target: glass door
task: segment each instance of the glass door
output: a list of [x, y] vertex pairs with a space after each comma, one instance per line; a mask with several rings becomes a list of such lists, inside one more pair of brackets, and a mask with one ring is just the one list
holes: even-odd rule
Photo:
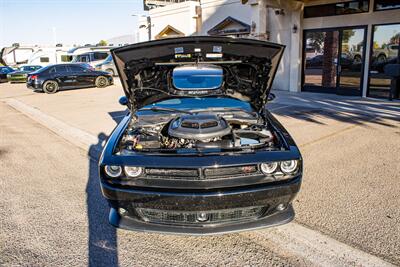
[[305, 31], [305, 48], [304, 57], [305, 61], [304, 64], [303, 89], [304, 91], [336, 93], [337, 81], [337, 59], [339, 52], [339, 30], [319, 30], [317, 31]]
[[363, 75], [365, 38], [365, 28], [347, 28], [345, 29], [313, 30], [305, 32], [305, 41], [303, 83], [303, 91], [321, 92], [348, 95], [361, 95], [362, 79]]
[[361, 96], [362, 81], [363, 76], [365, 36], [365, 29], [358, 28], [360, 29], [345, 29], [340, 31], [340, 47], [341, 57], [339, 58], [338, 73], [338, 82], [337, 93], [343, 95], [357, 95]]
[[[385, 74], [384, 69], [387, 64], [393, 64], [400, 63], [400, 23], [396, 24], [382, 25], [375, 25], [373, 28], [373, 36], [371, 58], [369, 73], [369, 84], [368, 97], [389, 98], [391, 83], [391, 78]], [[399, 92], [392, 97], [400, 98]], [[400, 84], [397, 85], [397, 90], [400, 91]]]

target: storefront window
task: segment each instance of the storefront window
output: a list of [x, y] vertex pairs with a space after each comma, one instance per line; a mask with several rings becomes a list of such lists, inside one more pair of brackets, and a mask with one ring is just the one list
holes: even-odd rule
[[310, 6], [304, 8], [304, 18], [308, 18], [328, 16], [351, 14], [367, 12], [369, 11], [369, 0], [357, 0], [359, 1], [354, 1], [339, 3], [329, 4]]
[[400, 8], [400, 1], [398, 0], [375, 0], [375, 10], [383, 10], [396, 9]]
[[398, 62], [399, 53], [400, 31], [400, 24], [394, 24], [390, 25], [378, 25], [373, 27], [373, 36], [371, 60], [369, 73], [370, 73], [368, 97], [377, 97], [388, 98], [391, 84], [391, 78], [384, 73], [384, 67], [388, 64], [394, 64]]

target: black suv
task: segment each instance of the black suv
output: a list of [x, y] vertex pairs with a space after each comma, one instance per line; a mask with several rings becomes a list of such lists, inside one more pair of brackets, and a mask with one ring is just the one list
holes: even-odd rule
[[189, 234], [214, 234], [273, 226], [289, 222], [295, 217], [291, 203], [299, 190], [302, 178], [302, 158], [298, 148], [289, 134], [266, 107], [274, 77], [285, 46], [256, 40], [219, 37], [186, 37], [145, 42], [115, 49], [112, 54], [124, 88], [125, 95], [119, 102], [128, 106], [130, 112], [119, 124], [108, 139], [99, 162], [99, 172], [102, 191], [111, 206], [109, 222], [116, 227], [139, 231], [150, 231]]
[[82, 64], [76, 63], [74, 64], [58, 64], [46, 66], [35, 72], [28, 74], [27, 81], [27, 87], [35, 90], [36, 91], [42, 91], [49, 94], [55, 93], [61, 89], [70, 89], [88, 87], [104, 87], [113, 84], [113, 78], [109, 73], [101, 71], [96, 71], [87, 64]]

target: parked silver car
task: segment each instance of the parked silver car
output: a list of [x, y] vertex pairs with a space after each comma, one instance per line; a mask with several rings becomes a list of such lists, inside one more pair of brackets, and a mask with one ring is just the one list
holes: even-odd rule
[[95, 67], [96, 70], [109, 72], [112, 76], [118, 76], [118, 72], [117, 71], [111, 55], [109, 55], [104, 61], [99, 64], [98, 63]]

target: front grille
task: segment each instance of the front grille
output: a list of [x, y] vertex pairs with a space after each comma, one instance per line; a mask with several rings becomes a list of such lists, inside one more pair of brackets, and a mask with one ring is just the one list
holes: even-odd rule
[[246, 166], [231, 167], [211, 168], [205, 169], [204, 172], [205, 179], [214, 179], [231, 177], [246, 176], [254, 174], [258, 172], [257, 166], [255, 165], [248, 165]]
[[145, 169], [146, 178], [185, 180], [191, 181], [208, 180], [228, 178], [234, 178], [259, 174], [257, 165], [247, 165], [245, 166], [226, 167], [214, 168], [207, 168], [203, 170], [199, 169], [185, 169], [147, 168]]
[[137, 208], [136, 211], [140, 218], [144, 221], [154, 223], [183, 225], [201, 226], [206, 225], [228, 223], [233, 223], [257, 219], [267, 212], [267, 207], [247, 207], [245, 208], [228, 209], [207, 211], [174, 211], [153, 209], [141, 208]]
[[197, 169], [163, 169], [147, 168], [145, 171], [147, 179], [148, 178], [162, 178], [175, 179], [194, 180], [198, 180], [200, 176], [199, 174], [199, 170]]

